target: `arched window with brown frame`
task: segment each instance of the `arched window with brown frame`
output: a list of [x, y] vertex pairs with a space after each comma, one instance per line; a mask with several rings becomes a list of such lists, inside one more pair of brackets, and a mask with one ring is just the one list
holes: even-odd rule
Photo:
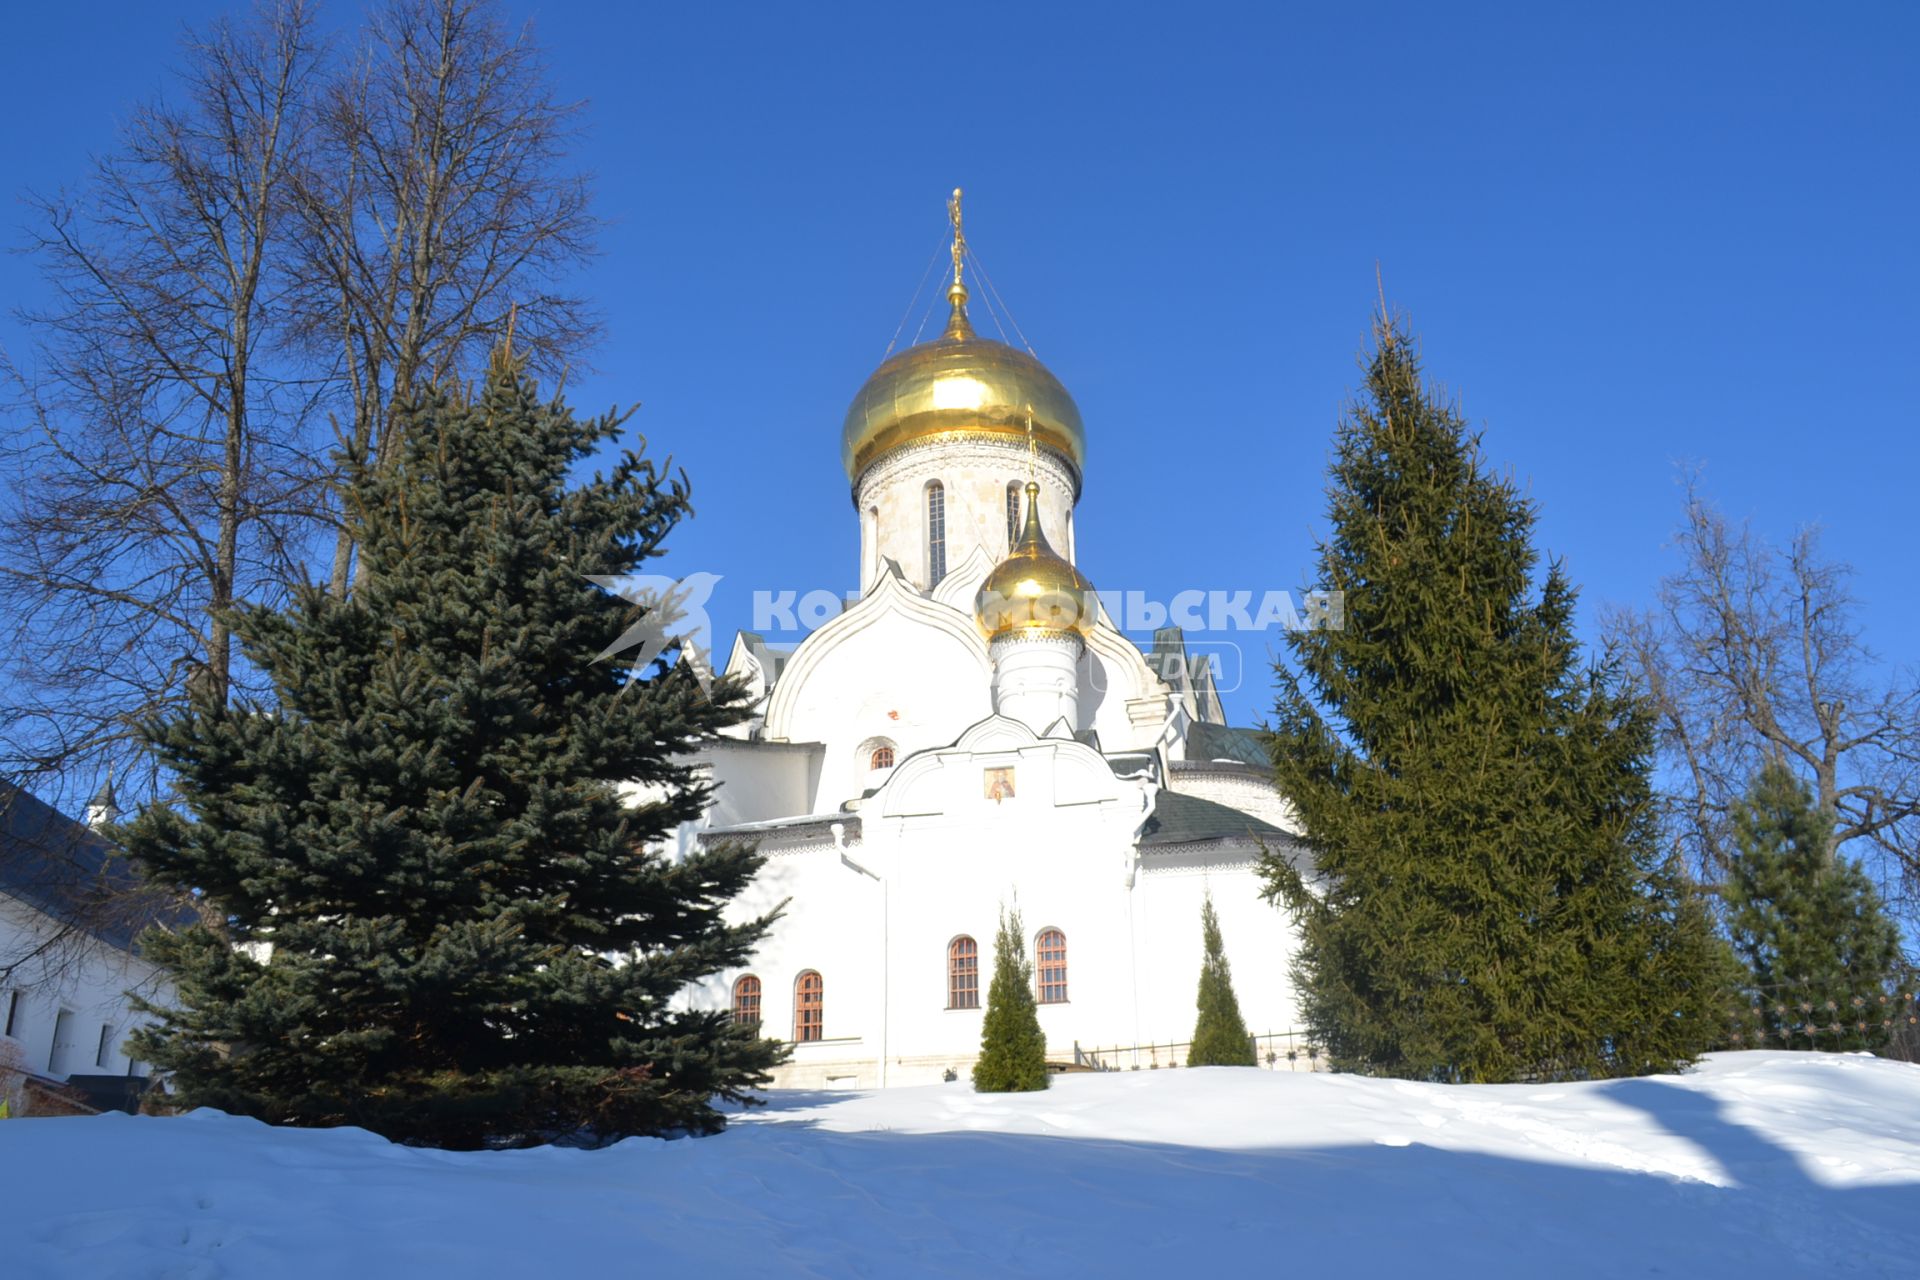
[[743, 975], [733, 985], [732, 1008], [734, 1023], [745, 1026], [758, 1026], [761, 1020], [762, 992], [761, 980], [755, 975]]
[[895, 762], [895, 752], [892, 746], [881, 746], [873, 749], [869, 758], [869, 769], [875, 771], [892, 768]]
[[979, 963], [978, 946], [974, 938], [964, 935], [954, 938], [948, 947], [948, 1009], [973, 1009], [979, 1007]]
[[800, 974], [795, 984], [794, 1042], [815, 1042], [823, 1039], [824, 988], [822, 976], [816, 971], [809, 970]]
[[1066, 940], [1062, 931], [1051, 928], [1040, 932], [1036, 942], [1036, 994], [1038, 1003], [1062, 1003], [1068, 1000]]

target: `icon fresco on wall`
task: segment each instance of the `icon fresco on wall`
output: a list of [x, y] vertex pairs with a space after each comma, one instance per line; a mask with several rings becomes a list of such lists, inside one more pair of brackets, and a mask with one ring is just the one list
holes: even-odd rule
[[983, 770], [983, 793], [986, 798], [997, 803], [1015, 796], [1014, 771], [1013, 767], [990, 767]]

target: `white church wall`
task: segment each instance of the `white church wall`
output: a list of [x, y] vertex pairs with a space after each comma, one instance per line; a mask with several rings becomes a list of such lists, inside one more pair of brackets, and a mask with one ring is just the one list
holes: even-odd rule
[[1296, 1030], [1296, 1009], [1289, 969], [1296, 938], [1284, 911], [1264, 903], [1253, 863], [1254, 849], [1234, 843], [1190, 847], [1146, 856], [1139, 875], [1134, 914], [1138, 944], [1143, 1037], [1132, 1043], [1184, 1042], [1191, 1038], [1197, 1013], [1196, 996], [1204, 950], [1201, 929], [1202, 902], [1211, 892], [1241, 1011], [1251, 1034]]
[[972, 617], [978, 592], [999, 560], [976, 545], [956, 567], [950, 560], [948, 574], [931, 594], [930, 599]]
[[[871, 597], [812, 634], [790, 661], [770, 705], [767, 734], [793, 742], [818, 742], [825, 746], [818, 789], [808, 812], [830, 812], [877, 784], [866, 745], [882, 739], [894, 745], [896, 762], [916, 751], [949, 744], [965, 727], [991, 713], [990, 674], [984, 646], [969, 616], [914, 596], [904, 608], [889, 607], [883, 595]], [[902, 593], [898, 585], [881, 590]]]
[[[830, 838], [816, 837], [798, 846], [771, 839], [761, 845], [769, 859], [747, 892], [727, 908], [728, 919], [745, 920], [784, 906], [785, 912], [747, 966], [718, 975], [700, 988], [696, 1000], [707, 1007], [730, 1008], [735, 980], [749, 974], [760, 979], [763, 1033], [790, 1042], [795, 1036], [796, 984], [803, 973], [818, 972], [823, 983], [822, 1041], [794, 1046], [793, 1061], [781, 1072], [779, 1084], [818, 1087], [869, 1087], [878, 1077], [880, 984], [874, 979], [880, 965], [885, 909], [880, 885], [845, 863]], [[844, 852], [860, 861], [862, 848], [856, 843]]]
[[[808, 969], [821, 973], [825, 992], [824, 1039], [798, 1046], [776, 1081], [786, 1087], [871, 1087], [937, 1081], [948, 1070], [964, 1075], [977, 1055], [1000, 907], [1018, 902], [1030, 964], [1041, 932], [1055, 928], [1065, 935], [1068, 998], [1039, 1007], [1051, 1057], [1069, 1061], [1074, 1049], [1186, 1040], [1191, 1033], [1200, 960], [1199, 903], [1212, 886], [1250, 1027], [1287, 1030], [1293, 1004], [1286, 983], [1287, 935], [1282, 917], [1259, 902], [1248, 848], [1215, 845], [1153, 855], [1136, 871], [1133, 841], [1145, 813], [1147, 793], [1134, 781], [1115, 778], [1104, 759], [1075, 742], [1038, 739], [1022, 725], [996, 716], [971, 728], [956, 747], [907, 760], [878, 794], [840, 824], [843, 844], [836, 844], [827, 821], [759, 833], [769, 862], [729, 914], [744, 919], [786, 902], [786, 914], [745, 969], [719, 975], [695, 996], [714, 1008], [728, 1005], [734, 980], [746, 971], [761, 979], [763, 1027], [781, 1040], [794, 1036], [795, 980]], [[949, 945], [960, 935], [974, 939], [979, 959], [977, 1008], [949, 1008]]]
[[[1125, 816], [1091, 814], [1077, 820], [1037, 824], [1030, 847], [983, 849], [982, 830], [959, 825], [904, 833], [892, 866], [898, 926], [891, 949], [898, 990], [891, 1004], [896, 1083], [933, 1078], [946, 1068], [964, 1073], [978, 1054], [983, 1013], [994, 970], [994, 941], [1001, 905], [1017, 903], [1023, 920], [1023, 946], [1031, 963], [1039, 934], [1057, 928], [1066, 938], [1068, 1000], [1039, 1006], [1051, 1056], [1068, 1057], [1075, 1042], [1133, 1025], [1130, 952], [1125, 920], [1124, 856], [1127, 838]], [[979, 956], [979, 1009], [948, 1009], [948, 946], [961, 934], [975, 939]]]
[[1078, 636], [1049, 634], [1037, 635], [1013, 631], [994, 638], [990, 648], [993, 664], [993, 702], [998, 713], [1021, 721], [1038, 733], [1046, 733], [1057, 723], [1064, 723], [1070, 731], [1082, 728], [1079, 710], [1079, 682], [1076, 665], [1085, 648]]
[[1146, 795], [1137, 784], [1117, 779], [1099, 755], [1072, 742], [1036, 739], [1028, 728], [998, 718], [968, 731], [955, 751], [917, 760], [874, 801], [881, 813], [866, 824], [866, 847], [888, 853], [901, 928], [892, 950], [896, 971], [906, 975], [901, 998], [891, 1002], [898, 1073], [909, 1079], [935, 1078], [943, 1070], [965, 1071], [978, 1053], [981, 1011], [947, 1009], [948, 945], [958, 935], [974, 938], [980, 957], [979, 992], [982, 1007], [993, 977], [993, 951], [1000, 907], [1017, 903], [1023, 917], [1024, 947], [1031, 961], [1040, 933], [1057, 928], [1066, 938], [1068, 999], [1039, 1008], [1051, 1054], [1063, 1058], [1095, 1028], [1132, 1025], [1126, 883], [1133, 835], [1145, 815]]
[[[1283, 914], [1263, 903], [1245, 850], [1144, 871], [1127, 886], [1129, 833], [1124, 822], [1082, 820], [1036, 823], [1018, 848], [998, 847], [978, 824], [891, 819], [845, 853], [878, 881], [847, 865], [830, 846], [774, 857], [741, 910], [764, 910], [789, 897], [789, 912], [746, 969], [723, 974], [702, 995], [703, 1003], [725, 1008], [736, 976], [748, 971], [761, 979], [766, 1034], [790, 1040], [794, 1033], [794, 983], [802, 971], [819, 971], [825, 988], [824, 1040], [795, 1046], [793, 1060], [777, 1072], [777, 1086], [868, 1088], [934, 1082], [949, 1070], [964, 1077], [978, 1053], [1000, 906], [1018, 900], [1030, 965], [1039, 935], [1050, 927], [1065, 934], [1068, 999], [1038, 1006], [1050, 1058], [1068, 1062], [1074, 1051], [1190, 1040], [1201, 959], [1200, 902], [1211, 888], [1248, 1029], [1258, 1034], [1295, 1028], [1288, 968], [1293, 942]], [[963, 934], [976, 942], [979, 1006], [957, 1010], [948, 1005], [948, 947]]]
[[695, 758], [707, 766], [718, 788], [705, 825], [727, 826], [760, 822], [807, 813], [817, 790], [824, 757], [824, 747], [811, 743], [774, 743], [722, 740], [705, 746]]

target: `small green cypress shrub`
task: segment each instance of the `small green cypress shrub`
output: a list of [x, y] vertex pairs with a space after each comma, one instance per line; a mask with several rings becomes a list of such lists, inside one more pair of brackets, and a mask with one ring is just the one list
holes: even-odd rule
[[1188, 1066], [1257, 1066], [1253, 1046], [1233, 990], [1229, 963], [1225, 955], [1217, 915], [1209, 894], [1203, 902], [1201, 917], [1203, 933], [1204, 956], [1197, 996], [1198, 1017], [1187, 1061]]
[[1048, 1086], [1044, 1035], [1039, 1025], [1032, 970], [1026, 956], [1021, 918], [1017, 907], [1011, 911], [1001, 910], [995, 944], [995, 960], [983, 1025], [981, 1054], [971, 1073], [976, 1092], [1015, 1092], [1045, 1090]]

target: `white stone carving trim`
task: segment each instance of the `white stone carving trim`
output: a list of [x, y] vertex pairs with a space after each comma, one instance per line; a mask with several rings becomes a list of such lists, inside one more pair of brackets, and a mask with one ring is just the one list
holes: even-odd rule
[[1080, 473], [1069, 460], [1044, 444], [1030, 452], [1023, 438], [993, 433], [951, 433], [899, 446], [871, 463], [855, 482], [852, 495], [857, 508], [867, 507], [865, 496], [877, 486], [892, 484], [897, 477], [921, 481], [938, 478], [940, 469], [951, 464], [982, 469], [1008, 470], [1010, 456], [1015, 462], [1013, 479], [1023, 483], [1028, 479], [1030, 457], [1045, 496], [1054, 481], [1069, 507], [1076, 505], [1082, 489]]

